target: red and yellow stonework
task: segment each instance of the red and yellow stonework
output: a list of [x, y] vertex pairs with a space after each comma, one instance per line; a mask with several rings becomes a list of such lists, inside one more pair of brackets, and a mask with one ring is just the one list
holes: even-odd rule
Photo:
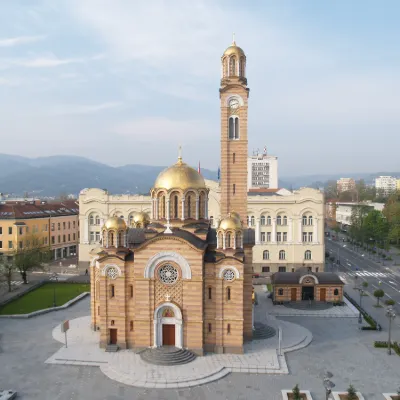
[[223, 218], [216, 229], [211, 228], [208, 216], [208, 190], [202, 177], [197, 171], [185, 164], [180, 155], [177, 163], [160, 173], [151, 192], [152, 207], [150, 216], [142, 212], [136, 217], [134, 226], [128, 228], [124, 220], [115, 216], [108, 219], [101, 230], [101, 248], [93, 250], [91, 264], [91, 306], [92, 328], [100, 331], [100, 348], [115, 344], [122, 348], [140, 349], [168, 345], [189, 349], [200, 355], [206, 352], [227, 353], [242, 353], [244, 340], [252, 338], [252, 249], [255, 239], [243, 223], [247, 214], [247, 100], [249, 91], [245, 75], [246, 59], [243, 51], [233, 43], [222, 56], [223, 74], [220, 91], [221, 105], [221, 203]]

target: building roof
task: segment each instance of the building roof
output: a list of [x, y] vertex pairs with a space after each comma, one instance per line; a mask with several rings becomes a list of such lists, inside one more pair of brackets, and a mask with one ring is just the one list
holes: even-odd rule
[[248, 194], [253, 193], [276, 193], [280, 190], [282, 190], [279, 188], [250, 188]]
[[77, 215], [79, 214], [79, 208], [76, 203], [68, 202], [68, 204], [63, 202], [55, 203], [39, 202], [15, 202], [13, 203], [9, 202], [5, 204], [0, 204], [0, 219], [29, 219], [42, 218]]
[[278, 272], [273, 274], [270, 281], [274, 284], [299, 284], [302, 276], [309, 275], [315, 276], [320, 284], [329, 284], [344, 285], [344, 283], [337, 274], [330, 272], [321, 272], [315, 273], [303, 271], [299, 272]]

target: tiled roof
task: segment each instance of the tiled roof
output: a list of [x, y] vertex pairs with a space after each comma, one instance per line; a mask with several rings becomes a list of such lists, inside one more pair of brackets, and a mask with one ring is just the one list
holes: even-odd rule
[[300, 278], [305, 275], [311, 275], [315, 276], [318, 280], [319, 284], [331, 284], [344, 285], [343, 281], [340, 278], [337, 274], [330, 272], [321, 272], [317, 273], [305, 272], [277, 272], [272, 275], [271, 280], [273, 284], [299, 284]]

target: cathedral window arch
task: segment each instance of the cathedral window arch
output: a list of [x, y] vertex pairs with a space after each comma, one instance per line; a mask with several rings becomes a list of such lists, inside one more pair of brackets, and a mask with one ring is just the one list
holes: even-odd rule
[[189, 194], [187, 198], [187, 209], [188, 207], [187, 214], [188, 218], [191, 218], [191, 210], [192, 206], [191, 201], [191, 195]]
[[176, 220], [178, 217], [178, 197], [176, 194], [174, 197], [174, 213], [173, 215]]
[[245, 75], [245, 62], [244, 57], [241, 57], [239, 63], [239, 75], [240, 77], [244, 77]]
[[232, 140], [239, 139], [240, 137], [239, 118], [238, 116], [231, 116], [229, 119], [229, 139]]
[[225, 246], [226, 248], [230, 248], [231, 246], [231, 233], [228, 232], [226, 235], [226, 239]]
[[223, 59], [223, 77], [229, 76], [228, 75], [228, 59], [227, 57]]
[[231, 56], [229, 60], [229, 76], [236, 76], [237, 74], [237, 61], [235, 56]]
[[230, 301], [231, 299], [231, 289], [229, 286], [226, 290], [227, 301]]
[[120, 231], [118, 234], [118, 244], [117, 242], [118, 247], [120, 247], [124, 245], [122, 238], [123, 238], [122, 234]]
[[114, 246], [114, 234], [113, 232], [109, 232], [108, 244], [110, 247]]

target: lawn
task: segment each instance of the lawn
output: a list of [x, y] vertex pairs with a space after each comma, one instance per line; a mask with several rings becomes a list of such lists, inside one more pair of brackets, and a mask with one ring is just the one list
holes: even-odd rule
[[53, 307], [54, 295], [55, 293], [56, 306], [60, 306], [84, 292], [90, 291], [90, 284], [62, 283], [48, 283], [7, 304], [0, 309], [0, 315], [20, 314], [24, 314], [43, 309]]

